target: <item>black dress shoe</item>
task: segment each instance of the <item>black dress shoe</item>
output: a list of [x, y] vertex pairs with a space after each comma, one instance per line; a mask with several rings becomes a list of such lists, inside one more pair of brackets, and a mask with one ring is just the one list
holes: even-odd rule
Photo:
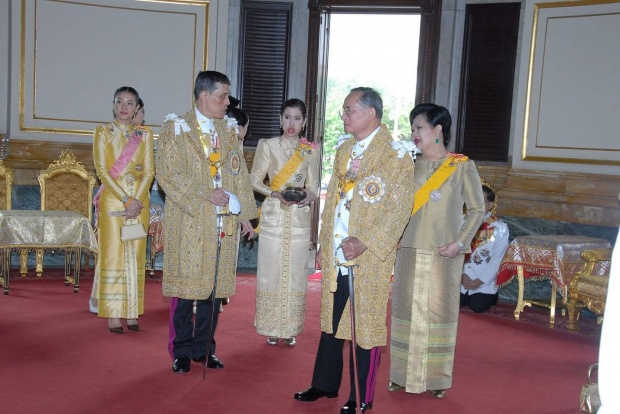
[[[343, 414], [356, 414], [356, 402], [354, 401], [349, 400], [341, 409], [340, 413]], [[361, 412], [363, 413], [372, 408], [372, 403], [366, 403], [362, 402], [361, 405]]]
[[326, 392], [318, 389], [314, 387], [311, 387], [306, 390], [294, 394], [294, 399], [301, 401], [311, 402], [323, 397], [330, 398], [334, 398], [338, 396], [338, 392]]
[[211, 355], [208, 357], [207, 366], [208, 368], [217, 369], [223, 369], [224, 365], [222, 361], [218, 359], [215, 355]]
[[127, 324], [127, 328], [132, 331], [141, 331], [141, 329], [138, 323], [134, 323], [136, 324]]
[[172, 371], [175, 373], [185, 373], [189, 372], [191, 367], [191, 363], [190, 358], [177, 358], [179, 359], [175, 359], [172, 367]]

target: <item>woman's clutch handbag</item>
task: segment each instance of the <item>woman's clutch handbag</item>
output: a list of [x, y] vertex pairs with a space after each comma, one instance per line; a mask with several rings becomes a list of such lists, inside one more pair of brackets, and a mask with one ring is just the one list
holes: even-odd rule
[[143, 239], [147, 237], [147, 233], [144, 227], [141, 223], [137, 222], [132, 224], [124, 224], [121, 228], [121, 241], [124, 242], [135, 240]]
[[598, 384], [592, 382], [591, 376], [594, 369], [598, 370], [598, 364], [594, 364], [589, 367], [588, 372], [588, 383], [583, 386], [581, 391], [580, 400], [580, 411], [588, 413], [596, 413], [600, 407], [600, 399], [598, 389]]

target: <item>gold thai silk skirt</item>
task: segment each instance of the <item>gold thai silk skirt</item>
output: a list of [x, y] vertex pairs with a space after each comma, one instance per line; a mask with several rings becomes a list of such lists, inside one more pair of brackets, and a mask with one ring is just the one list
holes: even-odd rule
[[255, 324], [258, 334], [283, 338], [295, 337], [303, 330], [305, 316], [306, 292], [308, 273], [310, 226], [310, 207], [297, 208], [297, 205], [287, 206], [282, 204], [276, 198], [267, 198], [263, 204], [261, 210], [259, 240], [258, 247]]
[[461, 253], [454, 259], [444, 258], [434, 251], [411, 248], [401, 248], [397, 253], [396, 257], [393, 288], [390, 348], [391, 357], [390, 380], [406, 387], [406, 391], [412, 393], [421, 393], [427, 390], [441, 390], [451, 388], [453, 367], [458, 323], [460, 291], [460, 284], [464, 257]]
[[[146, 256], [146, 238], [122, 243], [120, 233], [124, 218], [108, 215], [112, 211], [122, 211], [125, 207], [111, 192], [104, 190], [99, 203], [98, 237], [99, 247], [99, 253], [95, 273], [95, 283], [97, 284], [98, 316], [105, 318], [135, 319], [144, 313], [144, 291]], [[117, 179], [118, 183], [122, 186], [127, 194], [134, 194], [139, 185], [139, 181]], [[142, 200], [143, 208], [138, 219], [148, 230], [149, 220], [149, 201], [147, 196], [147, 200]]]

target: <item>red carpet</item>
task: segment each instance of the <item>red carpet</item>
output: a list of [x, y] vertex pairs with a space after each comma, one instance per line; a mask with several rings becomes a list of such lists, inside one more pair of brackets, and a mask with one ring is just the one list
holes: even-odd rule
[[[224, 309], [216, 335], [218, 355], [226, 366], [223, 370], [208, 370], [206, 380], [202, 378], [202, 367], [194, 363], [190, 374], [173, 374], [167, 348], [168, 318], [168, 300], [162, 297], [159, 280], [148, 280], [146, 284], [146, 313], [140, 320], [143, 331], [116, 335], [108, 332], [106, 321], [88, 312], [87, 303], [92, 280], [84, 276], [81, 292], [76, 294], [57, 279], [12, 278], [10, 296], [0, 295], [0, 391], [2, 395], [0, 412], [13, 413], [237, 413], [337, 413], [349, 396], [348, 370], [338, 398], [308, 403], [293, 400], [294, 393], [310, 385], [313, 363], [319, 336], [319, 280], [309, 280], [306, 326], [295, 348], [267, 345], [264, 337], [257, 335], [253, 327], [255, 275], [239, 275], [236, 295]], [[443, 400], [432, 399], [429, 394], [388, 393], [389, 347], [383, 350], [374, 404], [370, 414], [403, 413], [483, 413], [578, 413], [579, 393], [589, 365], [597, 359], [599, 341], [531, 324], [463, 311], [461, 315], [453, 387]]]
[[[484, 315], [491, 317], [498, 318], [517, 323], [527, 324], [550, 329], [568, 334], [581, 336], [597, 342], [600, 340], [602, 324], [597, 324], [595, 319], [589, 318], [582, 316], [580, 320], [580, 329], [577, 331], [572, 331], [568, 329], [568, 311], [563, 317], [558, 309], [556, 312], [554, 327], [550, 327], [550, 314], [548, 309], [536, 306], [532, 307], [525, 307], [519, 318], [519, 321], [515, 321], [514, 315], [515, 304], [500, 303], [492, 308]], [[466, 312], [474, 313], [468, 308], [462, 308], [461, 313]]]

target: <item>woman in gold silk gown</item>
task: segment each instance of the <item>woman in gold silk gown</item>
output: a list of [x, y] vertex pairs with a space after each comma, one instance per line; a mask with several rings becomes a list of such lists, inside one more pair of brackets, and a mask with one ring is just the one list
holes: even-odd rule
[[395, 266], [392, 300], [390, 392], [405, 388], [409, 393], [421, 393], [428, 390], [437, 398], [442, 398], [451, 386], [458, 320], [461, 277], [465, 253], [471, 252], [470, 244], [484, 217], [484, 201], [479, 175], [473, 161], [460, 154], [449, 153], [446, 148], [450, 139], [451, 117], [446, 108], [433, 104], [419, 104], [411, 111], [410, 118], [413, 142], [421, 152], [415, 163], [415, 193], [414, 210], [401, 240], [401, 247], [397, 252]]
[[[280, 339], [284, 339], [286, 344], [292, 346], [296, 344], [296, 336], [302, 331], [305, 317], [306, 286], [307, 286], [311, 212], [309, 204], [317, 197], [320, 173], [318, 144], [308, 142], [305, 138], [299, 138], [306, 124], [306, 106], [300, 99], [289, 99], [282, 104], [280, 112], [282, 136], [259, 141], [253, 162], [250, 178], [253, 190], [266, 196], [261, 208], [257, 272], [256, 305], [255, 325], [258, 334], [266, 336], [269, 345], [277, 345]], [[301, 187], [305, 189], [305, 196], [299, 203], [286, 201], [281, 192], [288, 187]], [[269, 186], [264, 183], [265, 177], [269, 177]]]
[[149, 221], [149, 189], [154, 177], [154, 160], [152, 131], [147, 127], [133, 125], [132, 121], [139, 109], [138, 104], [140, 99], [137, 91], [133, 87], [124, 86], [115, 91], [113, 103], [114, 122], [96, 127], [94, 134], [93, 156], [96, 172], [101, 182], [96, 209], [98, 217], [98, 231], [99, 253], [96, 269], [98, 308], [98, 317], [107, 318], [110, 331], [114, 333], [123, 333], [122, 319], [126, 320], [128, 330], [139, 331], [138, 318], [144, 311], [144, 287], [146, 256], [146, 238], [124, 242], [121, 241], [121, 227], [125, 224], [141, 223], [147, 230]]

